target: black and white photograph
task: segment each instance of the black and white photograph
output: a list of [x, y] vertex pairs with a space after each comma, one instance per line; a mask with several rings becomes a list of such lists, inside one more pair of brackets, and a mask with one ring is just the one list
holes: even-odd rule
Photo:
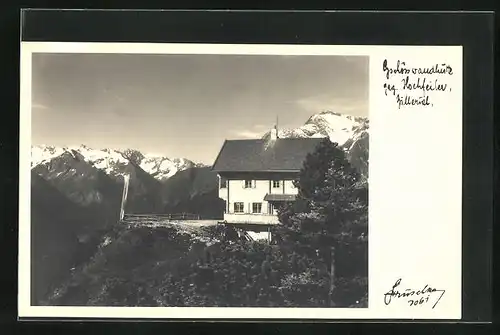
[[31, 55], [31, 111], [30, 292], [31, 306], [160, 307], [241, 307], [368, 308], [368, 234], [370, 57], [366, 55], [322, 55], [78, 53], [37, 52]]
[[128, 10], [27, 10], [22, 14], [19, 79], [19, 114], [18, 187], [5, 194], [18, 194], [17, 226], [5, 228], [17, 234], [17, 321], [68, 320], [127, 321], [260, 322], [380, 322], [477, 321], [486, 314], [491, 290], [490, 273], [491, 198], [487, 197], [490, 173], [492, 96], [491, 15], [477, 14], [355, 12]]

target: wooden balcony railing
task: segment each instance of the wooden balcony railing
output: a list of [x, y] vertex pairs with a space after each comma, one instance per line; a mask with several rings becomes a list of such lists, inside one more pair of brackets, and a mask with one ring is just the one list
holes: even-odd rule
[[267, 214], [262, 214], [232, 213], [224, 213], [224, 221], [227, 221], [228, 223], [249, 224], [253, 224], [274, 225], [279, 224], [279, 220], [277, 215]]

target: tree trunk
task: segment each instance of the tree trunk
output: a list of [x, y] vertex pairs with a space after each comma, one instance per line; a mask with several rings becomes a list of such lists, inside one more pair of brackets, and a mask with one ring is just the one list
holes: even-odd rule
[[333, 295], [335, 288], [335, 248], [331, 246], [330, 255], [330, 279], [329, 298], [329, 306], [333, 306]]

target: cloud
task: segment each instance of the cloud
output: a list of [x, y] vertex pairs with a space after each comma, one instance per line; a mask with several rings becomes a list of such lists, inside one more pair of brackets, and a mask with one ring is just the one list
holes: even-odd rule
[[242, 139], [257, 139], [262, 138], [263, 135], [270, 129], [270, 125], [262, 124], [255, 124], [250, 127], [250, 129], [246, 129], [232, 130], [231, 133], [236, 137]]
[[36, 109], [47, 110], [48, 108], [48, 106], [41, 104], [37, 103], [33, 103], [31, 107], [33, 108], [31, 109]]
[[356, 116], [367, 116], [368, 112], [368, 101], [365, 101], [365, 99], [357, 100], [359, 99], [340, 98], [332, 97], [325, 95], [318, 95], [320, 96], [315, 96], [303, 98], [296, 101], [296, 103], [300, 108], [309, 112], [310, 113], [316, 113], [327, 110]]
[[253, 126], [253, 129], [257, 130], [261, 130], [266, 129], [270, 127], [269, 125], [261, 124], [257, 124]]
[[235, 130], [237, 131], [233, 131], [232, 133], [239, 138], [253, 139], [257, 139], [262, 137], [264, 134], [264, 132], [251, 131], [243, 130]]

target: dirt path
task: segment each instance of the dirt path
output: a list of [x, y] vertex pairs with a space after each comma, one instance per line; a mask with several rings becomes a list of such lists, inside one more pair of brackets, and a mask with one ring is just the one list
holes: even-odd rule
[[165, 217], [160, 215], [143, 215], [141, 216], [133, 216], [125, 217], [122, 221], [123, 224], [127, 224], [133, 227], [141, 226], [145, 226], [153, 228], [160, 227], [175, 227], [182, 231], [193, 233], [199, 231], [203, 227], [212, 226], [217, 224], [218, 220], [175, 220], [165, 219]]

